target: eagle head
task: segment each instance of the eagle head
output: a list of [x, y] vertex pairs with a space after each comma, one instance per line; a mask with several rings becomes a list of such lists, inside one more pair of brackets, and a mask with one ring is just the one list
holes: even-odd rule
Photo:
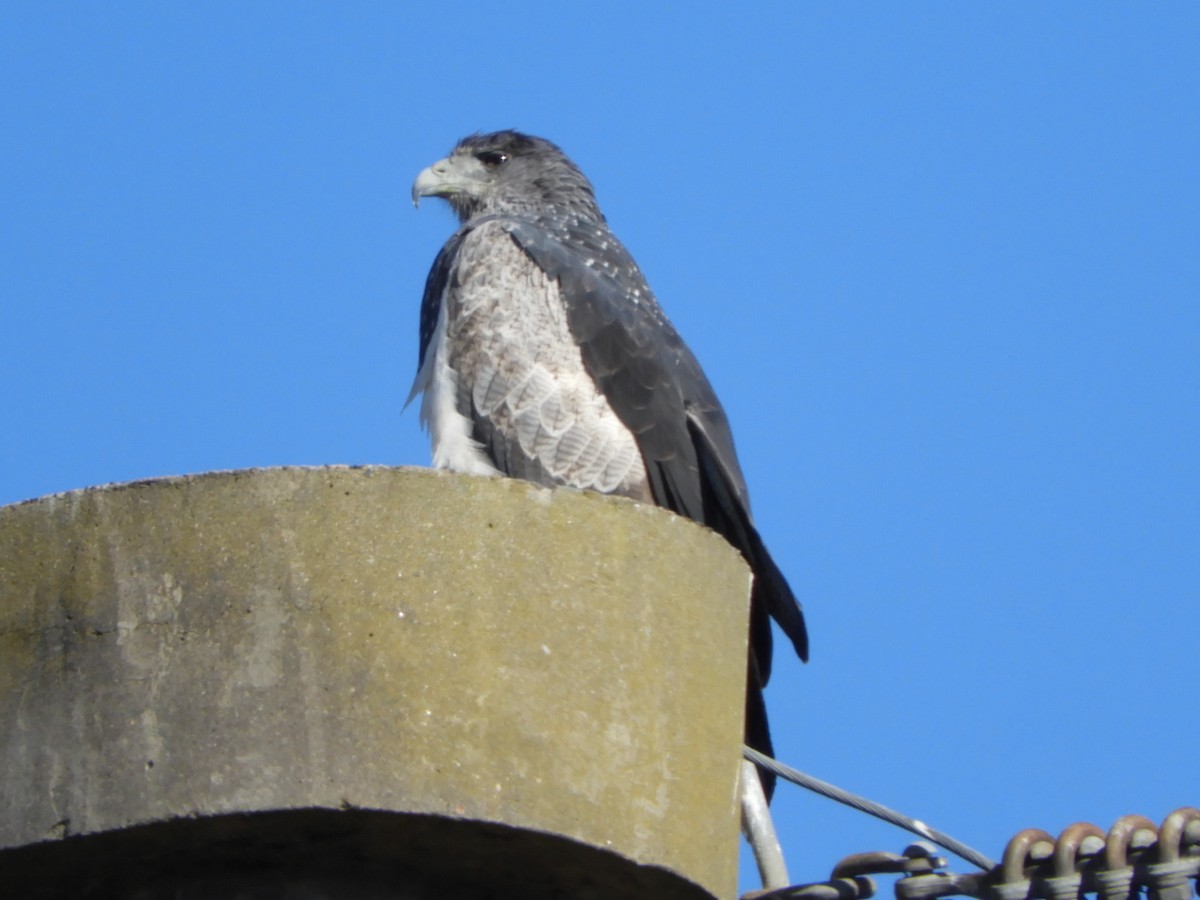
[[538, 215], [549, 213], [581, 216], [603, 221], [590, 182], [568, 157], [551, 141], [510, 130], [484, 134], [475, 134], [461, 140], [447, 157], [424, 169], [413, 183], [412, 196], [415, 206], [423, 196], [437, 196], [447, 200], [463, 223], [478, 215], [501, 214]]

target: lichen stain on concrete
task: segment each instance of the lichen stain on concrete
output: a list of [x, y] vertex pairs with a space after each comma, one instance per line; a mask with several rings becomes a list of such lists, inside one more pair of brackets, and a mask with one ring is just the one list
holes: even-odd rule
[[250, 623], [239, 648], [239, 656], [244, 659], [244, 684], [254, 688], [269, 688], [279, 683], [283, 678], [284, 627], [289, 617], [282, 605], [281, 599], [276, 592], [259, 588], [248, 599]]
[[119, 547], [111, 547], [110, 553], [113, 569], [113, 583], [117, 596], [117, 643], [124, 661], [136, 669], [160, 675], [169, 665], [169, 659], [176, 643], [180, 609], [184, 602], [184, 591], [171, 572], [154, 572], [149, 570], [144, 559]]

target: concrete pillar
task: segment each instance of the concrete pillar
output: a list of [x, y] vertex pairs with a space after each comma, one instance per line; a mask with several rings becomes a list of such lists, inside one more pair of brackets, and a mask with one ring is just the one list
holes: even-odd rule
[[660, 510], [598, 495], [540, 489], [518, 481], [444, 475], [425, 470], [327, 467], [217, 473], [82, 490], [0, 509], [0, 878], [6, 896], [269, 897], [729, 897], [735, 893], [748, 571], [736, 553], [714, 534]]

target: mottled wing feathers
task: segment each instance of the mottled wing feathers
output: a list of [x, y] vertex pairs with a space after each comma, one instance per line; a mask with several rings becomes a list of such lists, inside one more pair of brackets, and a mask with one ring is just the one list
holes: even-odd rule
[[561, 224], [554, 231], [539, 222], [517, 220], [511, 233], [535, 264], [559, 284], [573, 341], [579, 346], [587, 370], [638, 443], [655, 500], [681, 514], [703, 522], [703, 508], [697, 477], [697, 464], [688, 434], [684, 415], [689, 393], [713, 395], [686, 346], [663, 315], [631, 257], [603, 226], [590, 222]]
[[645, 474], [637, 444], [615, 414], [594, 380], [588, 376], [568, 327], [560, 285], [530, 259], [508, 234], [513, 223], [504, 217], [478, 220], [460, 234], [454, 265], [447, 271], [443, 303], [447, 304], [447, 338], [458, 374], [457, 408], [473, 421], [473, 436], [501, 472], [547, 485], [571, 486], [650, 499], [644, 490]]

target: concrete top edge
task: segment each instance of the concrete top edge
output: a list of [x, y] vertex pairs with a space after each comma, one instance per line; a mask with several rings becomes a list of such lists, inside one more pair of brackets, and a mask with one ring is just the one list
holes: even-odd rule
[[382, 464], [343, 464], [297, 465], [286, 464], [275, 466], [255, 466], [232, 469], [218, 469], [189, 473], [150, 476], [123, 481], [108, 482], [53, 492], [0, 505], [0, 511], [50, 500], [55, 500], [95, 492], [113, 491], [159, 484], [182, 483], [215, 477], [244, 476], [265, 472], [344, 471], [357, 471], [374, 472], [379, 471], [412, 473], [427, 472], [437, 474], [437, 470], [416, 466], [394, 466]]
[[447, 479], [469, 485], [485, 493], [495, 491], [497, 496], [517, 491], [523, 492], [542, 503], [599, 503], [621, 506], [646, 515], [659, 516], [715, 534], [709, 528], [664, 508], [642, 503], [623, 497], [565, 487], [549, 488], [519, 479], [465, 474], [418, 466], [397, 466], [381, 464], [325, 464], [321, 465], [283, 465], [211, 470], [203, 472], [156, 476], [121, 482], [102, 483], [39, 496], [0, 506], [0, 516], [11, 510], [40, 504], [61, 502], [96, 494], [113, 493], [167, 485], [183, 485], [212, 480], [255, 478], [304, 474], [360, 474], [367, 477], [388, 477], [402, 479]]

